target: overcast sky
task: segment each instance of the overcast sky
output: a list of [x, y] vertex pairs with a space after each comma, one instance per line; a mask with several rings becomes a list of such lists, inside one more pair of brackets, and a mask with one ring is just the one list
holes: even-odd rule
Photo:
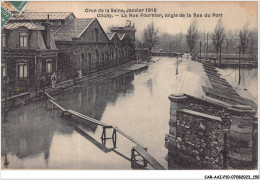
[[[73, 12], [77, 18], [90, 18], [97, 17], [98, 12], [94, 13], [86, 13], [84, 9], [108, 9], [115, 8], [124, 9], [131, 8], [129, 9], [137, 8], [141, 9], [150, 8], [156, 8], [158, 14], [163, 14], [164, 17], [166, 13], [172, 14], [176, 13], [178, 14], [182, 13], [186, 15], [196, 13], [204, 15], [206, 12], [212, 16], [212, 13], [218, 14], [222, 14], [222, 20], [226, 30], [237, 30], [242, 28], [248, 21], [250, 29], [251, 28], [257, 27], [258, 20], [257, 7], [257, 1], [253, 2], [203, 2], [154, 2], [89, 2], [72, 2], [68, 1], [58, 2], [39, 2], [35, 1], [33, 2], [29, 2], [25, 10], [27, 11], [50, 12]], [[155, 26], [159, 28], [160, 33], [166, 32], [172, 34], [183, 33], [184, 35], [189, 27], [190, 21], [196, 19], [197, 21], [199, 30], [203, 32], [205, 27], [205, 32], [212, 32], [218, 19], [217, 17], [208, 17], [190, 18], [186, 17], [166, 18], [149, 18], [145, 17], [131, 18], [122, 18], [120, 12], [118, 17], [114, 16], [113, 18], [97, 18], [106, 32], [109, 26], [113, 25], [124, 26], [127, 19], [130, 20], [134, 23], [137, 30], [136, 35], [139, 37], [144, 28], [153, 21]]]

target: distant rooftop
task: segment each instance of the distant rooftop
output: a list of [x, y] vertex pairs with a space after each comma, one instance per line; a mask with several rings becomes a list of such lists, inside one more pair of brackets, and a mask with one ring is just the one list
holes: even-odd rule
[[88, 18], [80, 19], [76, 18], [78, 19], [72, 19], [66, 24], [56, 31], [53, 35], [54, 35], [54, 39], [58, 41], [72, 41], [72, 38], [79, 38], [83, 32], [87, 29], [92, 22], [93, 22], [94, 18]]
[[113, 40], [112, 39], [116, 33], [114, 32], [110, 33], [106, 33], [107, 36], [109, 40]]
[[47, 20], [48, 18], [48, 14], [50, 20], [65, 20], [68, 16], [73, 15], [75, 18], [75, 15], [71, 12], [25, 12], [27, 13], [18, 14], [14, 14], [10, 20]]
[[43, 30], [46, 28], [43, 26], [32, 23], [8, 23], [3, 27], [10, 30], [19, 28], [20, 27], [25, 27], [31, 30]]
[[117, 33], [120, 40], [122, 40], [125, 36], [127, 34], [121, 33]]
[[126, 30], [131, 30], [134, 31], [132, 30], [136, 31], [135, 27], [132, 27], [126, 26], [124, 27], [113, 27], [112, 26], [111, 31]]

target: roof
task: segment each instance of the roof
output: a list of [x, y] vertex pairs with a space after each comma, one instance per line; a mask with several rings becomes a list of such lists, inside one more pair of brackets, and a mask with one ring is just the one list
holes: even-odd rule
[[14, 14], [10, 20], [47, 20], [49, 14], [49, 19], [52, 20], [65, 20], [68, 16], [73, 15], [75, 17], [73, 13], [71, 12], [25, 12], [27, 13], [18, 14]]
[[114, 32], [112, 33], [106, 33], [106, 34], [109, 39], [109, 40], [113, 40], [112, 39], [116, 33]]
[[124, 38], [126, 34], [122, 33], [117, 33], [118, 36], [121, 41], [123, 38]]
[[137, 30], [133, 27], [126, 26], [124, 27], [113, 27], [112, 26], [111, 31], [126, 30], [132, 30], [136, 31]]
[[73, 19], [71, 20], [59, 29], [53, 34], [56, 41], [72, 41], [72, 38], [79, 38], [82, 34], [89, 26], [94, 20], [94, 18], [88, 18], [80, 19], [76, 18], [78, 19]]
[[7, 23], [4, 27], [7, 29], [11, 30], [12, 29], [16, 29], [20, 27], [25, 27], [31, 30], [43, 30], [46, 28], [43, 26], [32, 23]]

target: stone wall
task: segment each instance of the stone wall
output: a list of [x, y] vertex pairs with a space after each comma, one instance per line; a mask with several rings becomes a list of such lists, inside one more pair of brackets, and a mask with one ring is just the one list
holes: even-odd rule
[[228, 138], [229, 149], [228, 156], [228, 165], [234, 168], [245, 169], [251, 169], [252, 167], [252, 162], [256, 159], [253, 159], [253, 151], [254, 147], [253, 142], [253, 137], [255, 136], [256, 132], [254, 132], [254, 126], [253, 126], [255, 111], [250, 109], [246, 109], [245, 106], [239, 105], [228, 108], [230, 112], [230, 117], [232, 122]]
[[257, 121], [255, 117], [256, 111], [248, 106], [237, 105], [230, 107], [217, 101], [202, 99], [185, 94], [175, 94], [168, 97], [170, 98], [171, 104], [170, 109], [169, 134], [166, 135], [166, 146], [169, 152], [168, 157], [169, 169], [243, 169], [252, 169], [256, 168], [257, 162]]
[[226, 112], [227, 108], [228, 107], [224, 104], [221, 104], [215, 101], [211, 101], [204, 99], [202, 99], [185, 94], [185, 95], [187, 98], [184, 102], [180, 104], [180, 108], [183, 108], [199, 112], [204, 113], [210, 115], [217, 116], [221, 116]]

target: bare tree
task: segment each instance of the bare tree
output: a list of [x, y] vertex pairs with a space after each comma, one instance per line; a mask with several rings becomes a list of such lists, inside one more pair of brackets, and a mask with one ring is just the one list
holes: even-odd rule
[[240, 42], [240, 46], [242, 50], [243, 55], [244, 55], [248, 45], [248, 41], [249, 33], [248, 27], [249, 23], [246, 23], [242, 30], [240, 30], [239, 35]]
[[252, 60], [257, 60], [257, 55], [256, 57], [258, 46], [258, 42], [257, 44], [258, 38], [258, 36], [257, 29], [252, 29], [254, 30], [249, 31], [248, 37], [248, 41], [247, 46], [248, 52], [251, 57]]
[[157, 44], [159, 40], [158, 33], [158, 29], [155, 29], [153, 21], [152, 23], [148, 25], [146, 29], [144, 31], [144, 42], [147, 47], [148, 47], [150, 52], [151, 52], [152, 48]]
[[213, 45], [216, 51], [217, 55], [217, 58], [220, 51], [220, 58], [219, 62], [221, 65], [221, 47], [223, 43], [225, 38], [225, 34], [223, 24], [221, 19], [219, 19], [214, 30], [214, 33], [212, 35]]
[[190, 24], [190, 26], [187, 33], [186, 37], [187, 39], [187, 43], [190, 50], [191, 53], [194, 48], [196, 44], [198, 37], [198, 32], [197, 23], [196, 21], [192, 21]]

